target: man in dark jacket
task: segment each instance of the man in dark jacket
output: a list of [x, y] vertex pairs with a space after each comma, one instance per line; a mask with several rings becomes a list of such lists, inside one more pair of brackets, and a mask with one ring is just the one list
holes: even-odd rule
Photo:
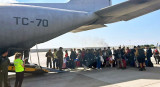
[[[122, 60], [123, 56], [123, 51], [120, 46], [118, 50], [117, 48], [117, 53], [118, 55], [116, 61], [117, 59], [117, 68], [119, 68], [124, 67], [123, 64]], [[120, 66], [121, 64], [121, 67]]]
[[8, 67], [10, 63], [10, 62], [7, 56], [8, 56], [8, 51], [4, 50], [2, 53], [2, 55], [0, 57], [0, 87], [9, 87], [8, 80]]
[[112, 56], [112, 52], [109, 46], [107, 50], [108, 56], [106, 57]]
[[115, 67], [117, 64], [118, 52], [115, 48], [113, 48], [113, 52], [115, 63], [113, 64], [116, 64]]
[[145, 68], [145, 54], [144, 49], [140, 48], [140, 46], [137, 46], [137, 51], [136, 49], [137, 52], [136, 53], [138, 54], [137, 58], [140, 65], [140, 67], [139, 71], [147, 70]]
[[135, 58], [134, 60], [135, 56], [135, 51], [136, 51], [134, 47], [132, 50], [131, 48], [130, 56], [131, 62], [131, 66], [133, 66], [134, 68], [135, 64]]
[[147, 60], [150, 61], [151, 61], [151, 58], [153, 54], [152, 53], [152, 52], [151, 48], [147, 47], [147, 51], [146, 55], [147, 53], [146, 57], [147, 55]]
[[52, 68], [52, 64], [51, 60], [53, 56], [52, 51], [51, 53], [51, 49], [46, 53], [47, 61], [47, 68], [50, 63], [50, 68]]
[[76, 58], [77, 57], [75, 51], [74, 53], [73, 49], [71, 49], [70, 60], [71, 58], [71, 68], [74, 69], [75, 69], [75, 65], [74, 61]]
[[58, 53], [57, 51], [57, 56], [59, 64], [59, 70], [61, 71], [62, 70], [63, 58], [63, 53], [62, 49], [64, 48], [60, 47]]
[[87, 48], [86, 53], [84, 58], [85, 60], [85, 64], [88, 68], [89, 67], [90, 57], [89, 50]]
[[146, 54], [148, 64], [146, 65], [149, 67], [153, 67], [153, 64], [151, 60], [152, 54], [153, 56], [151, 48], [150, 49], [148, 45], [147, 49]]

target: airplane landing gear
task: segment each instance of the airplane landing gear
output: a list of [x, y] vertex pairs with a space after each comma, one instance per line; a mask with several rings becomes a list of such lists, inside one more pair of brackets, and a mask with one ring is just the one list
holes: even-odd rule
[[30, 49], [26, 49], [28, 50], [24, 50], [24, 59], [26, 59], [25, 62], [27, 64], [29, 64], [28, 59], [29, 61], [29, 55]]

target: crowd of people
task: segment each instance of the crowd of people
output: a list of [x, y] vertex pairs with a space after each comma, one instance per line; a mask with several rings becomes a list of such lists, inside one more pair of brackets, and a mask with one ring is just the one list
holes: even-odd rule
[[[70, 56], [67, 49], [66, 51], [65, 49], [65, 54], [63, 54], [63, 49], [61, 46], [58, 51], [55, 48], [53, 54], [50, 49], [46, 54], [47, 60], [47, 67], [51, 66], [50, 67], [50, 68], [62, 70], [62, 69], [66, 69], [71, 68], [69, 69], [74, 69], [78, 67], [90, 68], [97, 69], [101, 69], [107, 67], [116, 67], [119, 69], [126, 69], [127, 66], [140, 68], [139, 69], [140, 71], [144, 71], [147, 69], [144, 67], [153, 67], [153, 64], [151, 60], [152, 55], [155, 59], [157, 65], [160, 61], [159, 51], [156, 47], [152, 50], [149, 46], [147, 46], [144, 48], [143, 48], [139, 46], [134, 46], [134, 48], [130, 49], [129, 47], [125, 48], [126, 47], [119, 47], [118, 49], [112, 48], [114, 49], [110, 49], [110, 47], [102, 49], [71, 49], [70, 52]], [[4, 49], [4, 51], [0, 57], [0, 87], [10, 87], [10, 85], [8, 83], [8, 67], [10, 63], [10, 62], [7, 56], [8, 56], [8, 52], [7, 50], [5, 51]], [[14, 63], [16, 75], [15, 87], [21, 87], [23, 81], [24, 73], [25, 59], [23, 63], [22, 56], [24, 56], [20, 53], [16, 53]]]
[[[157, 65], [160, 61], [159, 52], [156, 48], [154, 48], [153, 52], [149, 46], [144, 47], [146, 48], [142, 48], [139, 46], [133, 46], [135, 47], [131, 49], [128, 47], [120, 47], [117, 49], [113, 48], [112, 50], [110, 47], [102, 49], [71, 49], [70, 52], [70, 56], [67, 49], [63, 57], [63, 51], [62, 53], [63, 48], [61, 46], [58, 51], [55, 48], [53, 54], [50, 49], [46, 54], [47, 60], [47, 66], [48, 68], [50, 64], [50, 68], [62, 70], [62, 69], [66, 69], [71, 68], [69, 69], [74, 69], [78, 67], [90, 68], [101, 69], [105, 67], [116, 67], [119, 69], [126, 69], [127, 66], [140, 68], [139, 69], [140, 71], [144, 71], [146, 70], [145, 67], [153, 67], [153, 64], [151, 60], [153, 54]], [[53, 64], [53, 68], [52, 66]]]

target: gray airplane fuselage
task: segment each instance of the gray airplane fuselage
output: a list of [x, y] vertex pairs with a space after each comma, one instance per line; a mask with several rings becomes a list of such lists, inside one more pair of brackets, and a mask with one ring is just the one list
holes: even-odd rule
[[34, 6], [10, 4], [3, 4], [1, 5], [0, 6], [0, 39], [1, 43], [0, 44], [0, 48], [30, 48], [37, 44], [50, 40], [56, 37], [68, 32], [81, 26], [87, 24], [94, 22], [98, 17], [95, 14], [87, 12], [81, 11], [68, 10], [55, 8], [44, 7]]
[[13, 49], [11, 53], [12, 56], [18, 49], [22, 49], [19, 51], [26, 51], [37, 44], [45, 42], [59, 36], [63, 34], [71, 31], [74, 32], [78, 32], [95, 29], [97, 28], [106, 27], [105, 24], [107, 24], [122, 21], [127, 21], [143, 15], [160, 9], [160, 0], [130, 0], [111, 6], [112, 2], [111, 1], [113, 0], [71, 0], [67, 3], [26, 3], [4, 4], [0, 4], [0, 56], [4, 49]]

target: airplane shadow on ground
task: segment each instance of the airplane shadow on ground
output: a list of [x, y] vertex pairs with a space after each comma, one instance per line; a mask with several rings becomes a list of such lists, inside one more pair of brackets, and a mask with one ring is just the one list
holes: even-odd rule
[[[88, 71], [78, 70], [79, 71], [74, 70], [70, 72], [62, 73], [51, 73], [40, 75], [30, 75], [24, 78], [23, 87], [62, 87], [145, 87], [143, 86], [148, 87], [152, 85], [155, 85], [160, 83], [160, 68], [158, 64], [158, 66], [152, 67], [146, 67], [147, 71], [138, 71], [138, 69], [136, 68], [128, 67], [128, 68], [124, 70], [113, 68], [105, 68], [102, 70], [86, 70]], [[11, 79], [11, 85], [14, 84], [14, 79], [15, 78]], [[155, 87], [157, 87], [156, 85]]]

